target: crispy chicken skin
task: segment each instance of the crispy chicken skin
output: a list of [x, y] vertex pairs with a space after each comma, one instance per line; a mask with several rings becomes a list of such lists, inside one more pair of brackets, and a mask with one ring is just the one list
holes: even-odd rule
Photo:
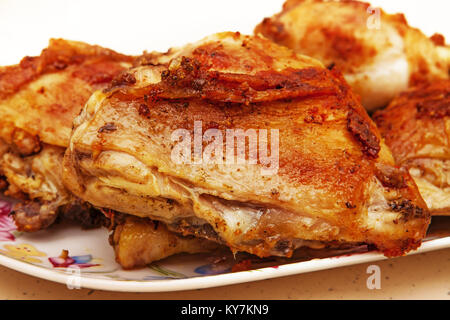
[[39, 57], [26, 57], [17, 65], [0, 68], [0, 120], [3, 126], [8, 123], [12, 123], [15, 129], [20, 129], [33, 137], [37, 136], [40, 142], [63, 147], [67, 147], [71, 132], [73, 119], [78, 115], [81, 109], [94, 90], [104, 88], [119, 73], [130, 66], [134, 58], [97, 46], [89, 45], [81, 42], [69, 41], [61, 39], [51, 39], [48, 48], [44, 49]]
[[[338, 72], [326, 69], [319, 61], [297, 54], [266, 39], [232, 33], [221, 33], [172, 51], [169, 56], [151, 57], [151, 61], [133, 69], [108, 89], [95, 92], [74, 122], [74, 130], [64, 158], [64, 183], [74, 194], [96, 206], [165, 222], [170, 230], [211, 240], [227, 245], [233, 252], [244, 251], [263, 257], [271, 255], [290, 256], [296, 247], [333, 243], [371, 243], [388, 256], [400, 255], [420, 246], [431, 217], [408, 171], [395, 167], [392, 155], [381, 139], [378, 130]], [[279, 163], [276, 171], [271, 174], [262, 173], [267, 166], [265, 161], [224, 163], [207, 161], [196, 164], [173, 162], [172, 151], [178, 143], [171, 138], [174, 131], [183, 127], [194, 137], [195, 121], [201, 121], [204, 130], [214, 128], [224, 132], [228, 129], [277, 129], [279, 136]]]
[[73, 120], [80, 112], [85, 103], [94, 91], [106, 87], [116, 75], [131, 66], [132, 58], [107, 49], [78, 42], [56, 39], [51, 39], [48, 47], [37, 57], [26, 57], [17, 65], [4, 67], [0, 67], [0, 176], [4, 177], [8, 185], [5, 194], [21, 198], [25, 201], [15, 207], [15, 220], [19, 230], [26, 231], [34, 231], [47, 227], [56, 219], [58, 210], [63, 207], [65, 212], [73, 212], [73, 208], [80, 209], [62, 183], [62, 161], [65, 149], [69, 143]]
[[[39, 57], [25, 57], [19, 65], [0, 68], [0, 176], [5, 177], [8, 187], [5, 193], [23, 199], [14, 208], [14, 218], [19, 230], [29, 232], [44, 229], [53, 223], [58, 216], [66, 220], [75, 220], [86, 228], [110, 224], [109, 220], [89, 204], [73, 196], [64, 186], [62, 180], [62, 165], [65, 148], [69, 145], [73, 119], [79, 114], [83, 106], [94, 91], [106, 88], [117, 75], [116, 81], [125, 81], [118, 75], [132, 65], [135, 58], [119, 54], [107, 49], [78, 42], [54, 39]], [[113, 241], [118, 261], [124, 268], [136, 268], [179, 252], [204, 252], [216, 248], [218, 244], [202, 239], [192, 239], [172, 234], [161, 222], [156, 229], [151, 227], [152, 222], [147, 219], [136, 220], [128, 217], [122, 224], [116, 224]]]
[[178, 253], [197, 253], [210, 252], [220, 247], [214, 242], [199, 238], [191, 237], [185, 237], [169, 231], [165, 225], [148, 219], [128, 216], [115, 226], [110, 239], [111, 244], [114, 248], [117, 262], [125, 269], [131, 269], [143, 267], [154, 261], [160, 260]]
[[449, 143], [450, 135], [450, 81], [441, 80], [428, 84], [422, 84], [403, 93], [391, 102], [387, 108], [374, 114], [374, 118], [381, 132], [392, 152], [398, 164], [408, 168], [430, 210], [433, 215], [450, 215], [450, 147]]
[[335, 64], [343, 73], [347, 81], [356, 93], [361, 96], [363, 106], [370, 111], [385, 106], [398, 94], [419, 81], [434, 79], [447, 79], [449, 75], [450, 61], [450, 48], [445, 45], [445, 39], [440, 35], [436, 35], [429, 39], [420, 31], [409, 26], [403, 14], [389, 15], [381, 10], [377, 12], [367, 3], [350, 0], [333, 1], [321, 0], [287, 0], [281, 12], [269, 18], [265, 18], [255, 29], [255, 34], [261, 34], [277, 43], [288, 47], [300, 53], [319, 59], [326, 65]]

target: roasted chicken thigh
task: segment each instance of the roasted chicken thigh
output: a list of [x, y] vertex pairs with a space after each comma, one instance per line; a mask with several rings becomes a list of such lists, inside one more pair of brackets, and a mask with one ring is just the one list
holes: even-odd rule
[[41, 56], [24, 58], [20, 65], [0, 68], [0, 170], [4, 179], [3, 190], [6, 194], [21, 199], [14, 207], [14, 218], [19, 230], [31, 232], [45, 228], [52, 224], [59, 215], [66, 220], [75, 220], [85, 227], [108, 225], [113, 233], [111, 237], [118, 261], [124, 268], [140, 267], [178, 252], [204, 252], [217, 248], [217, 244], [203, 239], [188, 238], [169, 232], [162, 223], [157, 224], [147, 219], [136, 220], [129, 217], [122, 219], [112, 219], [81, 199], [72, 195], [62, 183], [62, 163], [65, 150], [69, 143], [73, 120], [80, 112], [85, 103], [94, 91], [103, 89], [110, 84], [113, 78], [119, 79], [122, 72], [132, 65], [135, 58], [119, 54], [107, 49], [82, 43], [58, 39], [50, 41], [49, 47], [42, 52]]
[[450, 64], [450, 48], [445, 45], [444, 37], [438, 34], [429, 39], [420, 31], [409, 26], [403, 14], [390, 15], [377, 8], [372, 7], [367, 3], [350, 0], [335, 1], [319, 0], [287, 0], [282, 11], [272, 17], [264, 19], [255, 29], [255, 33], [261, 34], [275, 42], [293, 49], [297, 52], [319, 59], [326, 65], [336, 65], [343, 73], [347, 81], [355, 92], [361, 96], [363, 106], [370, 111], [385, 106], [398, 94], [419, 81], [435, 79], [448, 79]]
[[381, 132], [392, 152], [398, 164], [407, 168], [414, 179], [424, 199], [433, 215], [450, 215], [450, 147], [449, 143], [450, 135], [450, 81], [443, 80], [427, 84], [422, 84], [403, 93], [391, 102], [387, 108], [374, 114], [374, 118]]
[[88, 211], [90, 207], [73, 198], [62, 183], [62, 161], [65, 149], [68, 145], [72, 127], [72, 121], [80, 112], [83, 106], [93, 92], [108, 85], [113, 78], [130, 66], [133, 58], [96, 46], [92, 46], [84, 43], [52, 38], [48, 46], [39, 57], [26, 57], [17, 65], [0, 68], [0, 174], [3, 178], [3, 187], [6, 195], [20, 198], [24, 200], [14, 208], [16, 225], [20, 231], [35, 231], [46, 227], [54, 221], [58, 212], [62, 210], [69, 214], [79, 210]]
[[64, 158], [64, 183], [75, 195], [97, 207], [164, 222], [169, 229], [182, 235], [208, 239], [226, 245], [234, 252], [245, 251], [262, 257], [271, 255], [288, 256], [299, 246], [323, 247], [341, 243], [370, 243], [389, 256], [401, 255], [419, 246], [430, 221], [429, 212], [408, 172], [395, 166], [393, 157], [381, 138], [377, 129], [338, 71], [325, 68], [321, 62], [295, 53], [266, 39], [232, 33], [220, 33], [161, 56], [156, 55], [142, 60], [142, 64], [124, 74], [107, 89], [95, 92], [74, 122], [74, 130]]

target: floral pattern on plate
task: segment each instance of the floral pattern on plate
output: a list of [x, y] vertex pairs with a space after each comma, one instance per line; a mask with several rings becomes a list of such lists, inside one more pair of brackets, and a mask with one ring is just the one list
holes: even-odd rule
[[42, 261], [36, 257], [45, 257], [46, 255], [45, 253], [38, 250], [32, 244], [24, 243], [20, 244], [13, 245], [11, 244], [6, 244], [2, 247], [5, 249], [0, 249], [0, 253], [4, 254], [10, 257], [31, 263], [41, 263]]
[[54, 268], [68, 268], [72, 267], [85, 268], [100, 266], [100, 263], [94, 263], [92, 255], [88, 254], [89, 255], [69, 256], [69, 250], [63, 250], [59, 257], [49, 257], [48, 259]]
[[[46, 230], [33, 233], [21, 233], [17, 231], [10, 213], [12, 204], [0, 196], [0, 263], [21, 272], [67, 284], [75, 276], [80, 276], [83, 281], [83, 286], [107, 290], [140, 291], [166, 291], [207, 287], [265, 279], [286, 275], [323, 269], [322, 263], [326, 263], [326, 268], [383, 259], [383, 256], [369, 251], [367, 246], [339, 251], [321, 251], [320, 255], [316, 252], [314, 257], [310, 251], [298, 252], [294, 259], [283, 259], [275, 258], [259, 259], [239, 254], [235, 256], [230, 252], [216, 252], [208, 254], [179, 254], [149, 265], [145, 268], [134, 270], [124, 270], [116, 263], [114, 251], [108, 242], [108, 230], [104, 228], [83, 231], [78, 225], [59, 223]], [[441, 221], [437, 222], [429, 241], [422, 246], [424, 250], [434, 250], [445, 247], [450, 247], [450, 220]], [[173, 283], [167, 286], [163, 283]], [[174, 280], [177, 284], [173, 285]]]
[[14, 241], [15, 237], [13, 232], [16, 231], [17, 228], [13, 220], [14, 219], [10, 216], [11, 208], [11, 204], [5, 201], [0, 200], [0, 242], [3, 241]]

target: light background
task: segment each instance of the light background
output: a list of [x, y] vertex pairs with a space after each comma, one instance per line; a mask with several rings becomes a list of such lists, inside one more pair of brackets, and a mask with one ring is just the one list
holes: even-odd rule
[[[0, 65], [15, 64], [25, 55], [38, 55], [51, 37], [82, 41], [107, 47], [126, 54], [138, 54], [145, 50], [151, 51], [155, 50], [164, 51], [171, 47], [198, 40], [207, 35], [223, 31], [239, 31], [247, 34], [252, 33], [254, 26], [264, 18], [280, 11], [284, 0], [161, 0], [157, 1], [127, 0], [52, 0], [31, 1], [21, 0], [0, 0]], [[429, 36], [438, 31], [450, 39], [449, 0], [371, 0], [373, 6], [381, 5], [388, 13], [404, 12], [412, 26], [419, 27]]]
[[[206, 35], [222, 31], [238, 31], [249, 34], [262, 18], [278, 12], [284, 0], [167, 0], [151, 1], [123, 0], [119, 1], [69, 0], [49, 1], [0, 0], [0, 65], [15, 64], [25, 55], [38, 55], [51, 37], [78, 40], [107, 47], [126, 54], [138, 54], [145, 50], [155, 50], [164, 51], [171, 47], [198, 40]], [[39, 299], [101, 298], [218, 299], [332, 299], [341, 298], [364, 299], [368, 298], [385, 299], [450, 299], [450, 249], [426, 254], [394, 259], [377, 263], [382, 269], [382, 290], [370, 290], [366, 289], [366, 264], [226, 287], [170, 293], [146, 294], [135, 294], [113, 293], [88, 290], [68, 290], [65, 286], [21, 274], [0, 266], [0, 299]], [[450, 0], [371, 0], [374, 6], [381, 5], [388, 13], [403, 12], [412, 26], [421, 28], [428, 36], [438, 31], [450, 39]]]

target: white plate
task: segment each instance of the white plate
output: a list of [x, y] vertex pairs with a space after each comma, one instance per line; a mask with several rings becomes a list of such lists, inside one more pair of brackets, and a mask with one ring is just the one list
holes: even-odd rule
[[[70, 287], [80, 287], [103, 290], [137, 292], [159, 292], [205, 288], [273, 278], [333, 268], [386, 259], [383, 255], [375, 252], [368, 252], [365, 246], [352, 251], [297, 251], [295, 260], [279, 259], [252, 259], [248, 256], [237, 256], [241, 260], [251, 261], [251, 270], [231, 272], [231, 266], [236, 262], [228, 252], [218, 252], [211, 254], [185, 255], [181, 254], [150, 265], [146, 268], [129, 271], [122, 270], [115, 260], [113, 251], [108, 242], [108, 233], [107, 229], [82, 230], [76, 225], [61, 224], [46, 230], [31, 234], [17, 232], [11, 217], [0, 210], [0, 264], [20, 272], [48, 280], [66, 284]], [[450, 219], [442, 218], [432, 224], [430, 236], [414, 254], [447, 248], [450, 248]], [[69, 257], [65, 259], [58, 258], [63, 250], [68, 250]], [[322, 258], [312, 258], [311, 252], [316, 256]]]
[[[98, 44], [127, 54], [139, 54], [143, 49], [165, 51], [169, 47], [197, 40], [211, 33], [228, 30], [238, 30], [244, 33], [251, 33], [254, 27], [263, 17], [272, 15], [280, 10], [284, 0], [248, 1], [233, 0], [227, 2], [206, 0], [194, 2], [176, 0], [144, 2], [136, 0], [129, 0], [125, 7], [121, 1], [115, 4], [106, 0], [92, 2], [88, 0], [73, 2], [50, 1], [27, 2], [27, 10], [23, 10], [23, 3], [19, 1], [3, 0], [0, 4], [0, 39], [5, 48], [0, 57], [0, 65], [17, 63], [19, 58], [26, 55], [37, 55], [51, 37], [60, 37]], [[383, 255], [372, 252], [349, 253], [345, 252], [326, 252], [330, 257], [315, 259], [300, 257], [294, 260], [253, 261], [253, 270], [240, 272], [230, 272], [229, 268], [233, 261], [229, 255], [220, 263], [212, 263], [223, 254], [216, 253], [214, 257], [207, 255], [178, 255], [137, 271], [123, 271], [115, 261], [113, 251], [107, 240], [107, 231], [103, 229], [84, 231], [75, 226], [63, 225], [33, 234], [18, 234], [9, 217], [0, 214], [0, 264], [23, 273], [49, 280], [71, 285], [104, 290], [143, 292], [172, 291], [212, 287], [279, 277], [385, 259]], [[446, 18], [448, 4], [440, 0], [418, 1], [401, 1], [371, 0], [372, 4], [381, 5], [389, 12], [403, 11], [412, 25], [420, 28], [430, 35], [438, 31], [450, 38], [450, 32]], [[450, 247], [450, 225], [447, 225], [448, 234], [433, 235], [414, 254]], [[53, 266], [54, 257], [58, 257], [63, 249], [69, 250], [69, 256], [75, 258], [71, 268]], [[98, 14], [108, 7], [108, 14]], [[81, 269], [74, 269], [73, 266], [81, 266]]]

